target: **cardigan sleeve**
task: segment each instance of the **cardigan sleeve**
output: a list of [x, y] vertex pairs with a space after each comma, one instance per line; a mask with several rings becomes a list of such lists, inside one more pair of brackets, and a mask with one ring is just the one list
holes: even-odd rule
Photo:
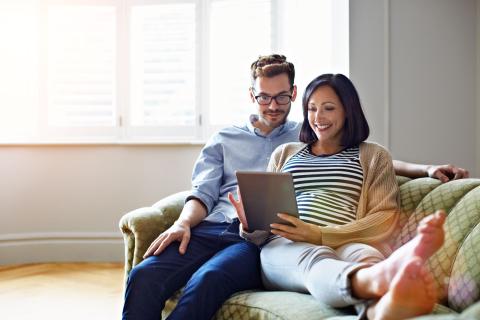
[[278, 171], [278, 157], [279, 153], [277, 149], [272, 153], [272, 154], [269, 162], [266, 169], [267, 172], [274, 172]]
[[395, 174], [391, 157], [387, 151], [380, 147], [375, 147], [372, 151], [371, 159], [368, 163], [368, 171], [364, 179], [364, 184], [361, 197], [365, 197], [365, 208], [359, 207], [357, 211], [357, 220], [351, 222], [344, 225], [324, 227], [320, 227], [322, 234], [322, 244], [335, 248], [347, 243], [356, 242], [371, 244], [373, 245], [378, 244], [390, 236], [396, 225], [398, 218], [398, 186], [396, 182]]
[[278, 146], [273, 152], [271, 158], [267, 167], [267, 171], [272, 172], [280, 172], [288, 160], [306, 146], [306, 144], [297, 142], [295, 143], [289, 143]]

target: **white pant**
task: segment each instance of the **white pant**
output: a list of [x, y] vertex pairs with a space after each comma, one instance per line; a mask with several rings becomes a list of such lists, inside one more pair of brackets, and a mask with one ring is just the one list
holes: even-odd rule
[[305, 293], [309, 293], [318, 300], [333, 307], [343, 307], [364, 302], [354, 298], [351, 293], [350, 274], [360, 268], [377, 263], [385, 259], [382, 253], [375, 248], [366, 244], [354, 243], [343, 245], [335, 250], [326, 246], [320, 246], [302, 242], [294, 242], [281, 237], [277, 237], [269, 242], [261, 249], [262, 280], [266, 288], [272, 290], [284, 290]]

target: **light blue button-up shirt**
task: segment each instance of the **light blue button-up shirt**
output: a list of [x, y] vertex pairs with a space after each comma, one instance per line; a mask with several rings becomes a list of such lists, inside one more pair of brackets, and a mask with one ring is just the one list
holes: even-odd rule
[[231, 222], [236, 216], [235, 210], [228, 200], [228, 192], [236, 193], [237, 180], [234, 172], [238, 170], [259, 171], [265, 171], [271, 155], [275, 148], [284, 143], [298, 141], [301, 124], [291, 121], [287, 122], [271, 131], [268, 135], [263, 135], [259, 129], [248, 123], [244, 126], [232, 126], [221, 130], [212, 136], [202, 150], [194, 166], [192, 178], [192, 193], [187, 199], [194, 197], [202, 201], [207, 208], [208, 214], [205, 220], [212, 222]]

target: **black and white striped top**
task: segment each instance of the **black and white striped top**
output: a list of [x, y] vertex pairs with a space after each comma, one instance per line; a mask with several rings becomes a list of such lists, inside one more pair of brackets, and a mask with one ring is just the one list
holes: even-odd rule
[[306, 222], [322, 226], [343, 225], [355, 219], [363, 181], [363, 173], [359, 157], [359, 147], [353, 147], [342, 151], [336, 154], [327, 156], [317, 156], [311, 153], [311, 147], [307, 146], [288, 160], [281, 171], [292, 173], [300, 219]]

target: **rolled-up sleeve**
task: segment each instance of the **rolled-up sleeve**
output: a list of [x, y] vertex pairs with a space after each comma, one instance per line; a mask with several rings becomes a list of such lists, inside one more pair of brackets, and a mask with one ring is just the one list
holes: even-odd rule
[[186, 201], [195, 198], [203, 202], [207, 209], [207, 212], [210, 213], [212, 209], [218, 201], [219, 195], [224, 173], [224, 164], [223, 149], [217, 135], [214, 135], [207, 143], [202, 150], [194, 166], [192, 177], [192, 189], [191, 194], [187, 197]]

